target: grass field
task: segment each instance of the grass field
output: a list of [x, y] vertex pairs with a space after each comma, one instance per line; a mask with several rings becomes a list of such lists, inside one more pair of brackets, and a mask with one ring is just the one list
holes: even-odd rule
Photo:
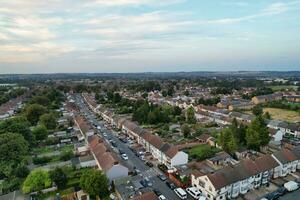
[[295, 111], [291, 111], [283, 109], [273, 108], [263, 108], [264, 112], [269, 112], [272, 118], [272, 119], [285, 120], [283, 121], [294, 122], [299, 122], [300, 120], [300, 113]]
[[288, 89], [297, 90], [298, 86], [292, 85], [278, 85], [276, 86], [271, 86], [270, 88], [274, 91], [279, 91]]

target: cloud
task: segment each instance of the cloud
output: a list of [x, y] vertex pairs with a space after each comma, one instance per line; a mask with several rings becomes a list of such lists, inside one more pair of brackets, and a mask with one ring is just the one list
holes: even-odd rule
[[184, 2], [186, 0], [91, 0], [85, 4], [87, 5], [85, 6], [92, 6], [96, 5], [103, 6], [139, 6], [144, 5], [157, 6], [161, 6], [173, 4], [180, 3]]
[[200, 24], [223, 25], [239, 23], [241, 22], [255, 20], [253, 19], [258, 19], [264, 17], [272, 16], [281, 14], [287, 12], [288, 10], [292, 10], [295, 9], [295, 6], [300, 5], [300, 1], [292, 1], [294, 2], [284, 3], [274, 3], [267, 6], [267, 7], [256, 13], [251, 15], [241, 16], [243, 17], [230, 18], [226, 18], [211, 20], [199, 20], [198, 23]]

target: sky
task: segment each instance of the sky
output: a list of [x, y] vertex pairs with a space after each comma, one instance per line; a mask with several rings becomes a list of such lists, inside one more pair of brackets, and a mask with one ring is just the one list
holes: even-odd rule
[[300, 70], [300, 0], [284, 0], [278, 1], [266, 0], [144, 0], [10, 0], [0, 0], [0, 73], [75, 73], [86, 72], [90, 73], [99, 72], [153, 72], [186, 71], [228, 71], [247, 70], [251, 71], [270, 70], [284, 71], [295, 70]]

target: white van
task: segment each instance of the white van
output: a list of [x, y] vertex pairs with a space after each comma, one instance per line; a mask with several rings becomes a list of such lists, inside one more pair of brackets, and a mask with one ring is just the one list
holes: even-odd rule
[[201, 195], [201, 194], [200, 190], [195, 187], [191, 187], [186, 189], [187, 193], [193, 197], [195, 199], [199, 199]]
[[179, 198], [182, 199], [187, 199], [187, 193], [181, 188], [178, 188], [174, 189], [174, 191]]
[[295, 181], [288, 181], [290, 182], [286, 182], [284, 185], [285, 188], [290, 192], [298, 189], [299, 186], [298, 185]]

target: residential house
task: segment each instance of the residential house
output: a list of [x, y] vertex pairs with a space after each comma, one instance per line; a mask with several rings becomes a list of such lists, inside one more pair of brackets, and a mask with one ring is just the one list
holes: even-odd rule
[[291, 96], [286, 96], [284, 97], [288, 100], [287, 101], [296, 103], [299, 102], [300, 102], [300, 95], [289, 95]]
[[196, 139], [202, 143], [207, 144], [211, 146], [216, 146], [216, 139], [210, 135], [208, 134], [204, 134], [206, 133], [202, 134], [198, 137]]
[[197, 171], [191, 175], [192, 185], [198, 188], [208, 199], [217, 200], [223, 200], [227, 198], [235, 198], [241, 194], [245, 194], [252, 189], [257, 188], [264, 184], [268, 183], [269, 179], [271, 178], [273, 169], [280, 165], [269, 155], [265, 155], [254, 160], [246, 159], [235, 165], [231, 166], [227, 166], [223, 168], [212, 173], [205, 174]]
[[100, 170], [104, 171], [106, 175], [109, 179], [111, 181], [115, 179], [116, 179], [128, 176], [128, 168], [119, 163], [119, 162], [113, 153], [109, 151], [104, 142], [101, 138], [95, 135], [88, 137], [88, 142], [92, 153]]
[[287, 175], [296, 171], [299, 160], [297, 157], [291, 150], [284, 148], [283, 150], [277, 151], [272, 154], [272, 157], [277, 161], [280, 166], [274, 173], [274, 178], [277, 178], [278, 176], [283, 177], [287, 176]]
[[266, 95], [256, 96], [252, 98], [252, 102], [255, 104], [267, 103], [268, 102], [280, 100], [284, 97], [283, 96], [281, 93], [273, 93], [275, 94], [270, 94]]

